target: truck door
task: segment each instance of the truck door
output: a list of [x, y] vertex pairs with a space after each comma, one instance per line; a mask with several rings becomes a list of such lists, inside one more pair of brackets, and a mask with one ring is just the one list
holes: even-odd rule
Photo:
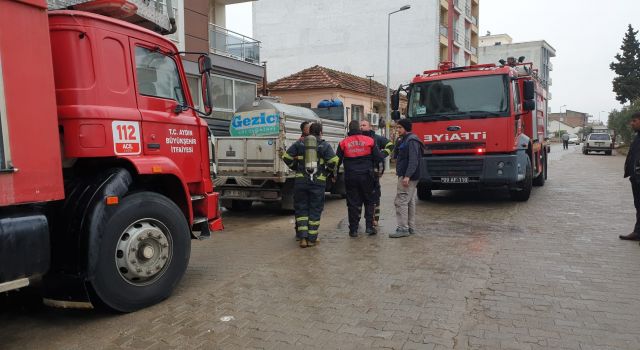
[[[192, 110], [184, 109], [178, 106], [190, 105], [187, 98], [188, 90], [187, 83], [182, 78], [177, 61], [180, 56], [167, 54], [171, 51], [162, 48], [158, 49], [158, 45], [132, 39], [131, 47], [134, 61], [138, 106], [142, 117], [142, 126], [143, 154], [148, 155], [162, 155], [171, 158], [182, 172], [186, 182], [195, 182], [201, 180], [201, 168], [199, 126], [198, 121]], [[135, 132], [130, 125], [123, 125], [129, 131]]]

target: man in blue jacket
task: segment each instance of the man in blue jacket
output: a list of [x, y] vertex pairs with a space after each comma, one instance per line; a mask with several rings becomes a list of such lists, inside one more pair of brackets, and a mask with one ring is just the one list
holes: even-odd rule
[[412, 128], [411, 121], [407, 119], [402, 119], [398, 121], [396, 126], [399, 137], [394, 150], [394, 156], [396, 159], [396, 175], [398, 176], [397, 191], [396, 197], [394, 203], [396, 208], [397, 228], [395, 232], [389, 234], [389, 237], [394, 238], [406, 237], [415, 232], [415, 206], [417, 194], [416, 186], [420, 178], [420, 163], [422, 156], [422, 148], [423, 144], [417, 136], [411, 132]]

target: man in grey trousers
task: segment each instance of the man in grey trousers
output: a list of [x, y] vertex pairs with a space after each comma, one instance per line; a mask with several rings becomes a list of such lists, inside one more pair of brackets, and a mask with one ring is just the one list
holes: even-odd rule
[[389, 234], [389, 237], [394, 238], [406, 237], [415, 232], [415, 205], [417, 194], [416, 186], [420, 177], [420, 161], [422, 157], [422, 148], [423, 144], [417, 136], [411, 132], [412, 128], [411, 121], [407, 119], [402, 119], [398, 121], [396, 126], [399, 137], [394, 150], [394, 156], [396, 159], [396, 174], [398, 177], [397, 192], [394, 204], [395, 204], [397, 221], [397, 228], [395, 232]]

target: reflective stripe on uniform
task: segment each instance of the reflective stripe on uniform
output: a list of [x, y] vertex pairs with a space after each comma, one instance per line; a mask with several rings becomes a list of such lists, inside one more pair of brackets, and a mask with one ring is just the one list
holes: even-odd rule
[[301, 226], [297, 227], [297, 230], [300, 231], [308, 231], [308, 226]]
[[295, 176], [295, 177], [299, 178], [303, 178], [304, 177], [304, 173], [298, 172], [297, 172]]
[[311, 226], [313, 225], [318, 226], [320, 225], [320, 221], [309, 221], [309, 225]]
[[296, 221], [305, 221], [309, 219], [309, 217], [307, 216], [299, 216], [301, 217], [296, 217]]
[[285, 152], [282, 157], [285, 160], [293, 160], [294, 158], [286, 152]]
[[310, 235], [317, 235], [318, 233], [318, 231], [316, 230], [309, 230], [308, 233]]
[[326, 181], [326, 176], [324, 175], [320, 175], [316, 178], [320, 181]]
[[300, 160], [304, 160], [304, 156], [302, 155], [294, 157], [295, 159]]

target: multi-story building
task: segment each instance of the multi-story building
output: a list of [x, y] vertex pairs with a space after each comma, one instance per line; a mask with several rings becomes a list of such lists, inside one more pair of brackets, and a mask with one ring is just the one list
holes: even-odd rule
[[512, 38], [507, 34], [498, 34], [496, 35], [488, 35], [480, 37], [479, 58], [479, 63], [493, 63], [498, 64], [499, 60], [509, 57], [519, 58], [521, 56], [525, 56], [525, 62], [532, 62], [534, 69], [538, 69], [538, 76], [544, 89], [546, 94], [545, 101], [547, 105], [545, 109], [548, 107], [548, 102], [553, 97], [549, 91], [552, 81], [550, 73], [553, 69], [551, 58], [556, 56], [556, 50], [544, 40], [517, 43], [513, 43]]
[[[264, 68], [260, 64], [260, 42], [254, 39], [231, 31], [225, 28], [226, 24], [225, 5], [248, 2], [251, 0], [211, 0], [207, 1], [185, 0], [172, 0], [178, 31], [170, 36], [181, 51], [196, 52], [206, 52], [210, 54], [213, 63], [212, 86], [214, 110], [212, 116], [206, 119], [215, 134], [223, 135], [228, 132], [228, 124], [237, 107], [246, 102], [251, 101], [256, 97], [256, 84], [262, 81], [264, 74]], [[197, 55], [184, 55], [185, 67], [188, 77], [189, 88], [197, 104], [201, 105], [202, 98], [197, 64]]]
[[478, 29], [479, 7], [479, 0], [439, 0], [439, 23], [439, 61], [451, 61], [457, 66], [466, 66], [478, 63], [478, 46], [479, 40]]
[[[427, 69], [435, 69], [441, 60], [449, 60], [448, 54], [459, 65], [475, 62], [478, 41], [477, 26], [479, 7], [479, 0], [408, 0], [402, 1], [338, 0], [330, 2], [322, 0], [305, 0], [303, 5], [299, 0], [261, 0], [253, 3], [253, 35], [263, 43], [261, 53], [262, 59], [268, 62], [268, 79], [278, 79], [312, 66], [319, 65], [358, 76], [373, 76], [374, 80], [386, 84], [388, 33], [390, 34], [390, 86], [395, 87]], [[389, 15], [403, 5], [411, 5], [410, 9]], [[389, 32], [387, 25], [389, 17], [391, 23]]]

